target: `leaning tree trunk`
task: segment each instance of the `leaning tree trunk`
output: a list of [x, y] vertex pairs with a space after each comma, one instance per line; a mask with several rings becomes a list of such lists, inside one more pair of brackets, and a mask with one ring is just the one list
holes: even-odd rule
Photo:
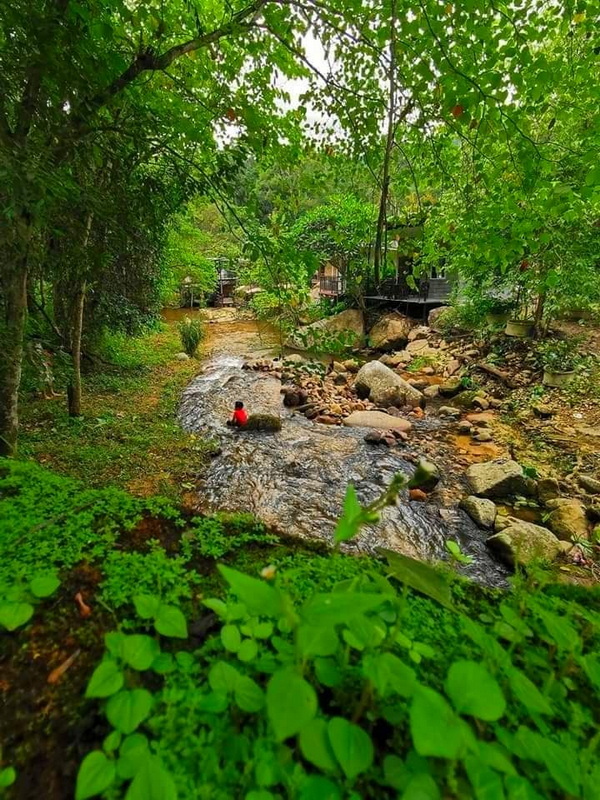
[[27, 270], [24, 264], [7, 275], [2, 282], [2, 291], [4, 306], [4, 322], [0, 340], [0, 455], [6, 456], [15, 455], [18, 432], [18, 399], [21, 376], [23, 353], [23, 343], [27, 310]]

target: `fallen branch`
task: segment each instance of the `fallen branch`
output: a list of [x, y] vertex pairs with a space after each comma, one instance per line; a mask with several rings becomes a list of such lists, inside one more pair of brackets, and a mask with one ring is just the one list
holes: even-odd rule
[[483, 371], [497, 378], [510, 388], [517, 388], [517, 385], [510, 374], [498, 368], [483, 362], [475, 364], [475, 368]]

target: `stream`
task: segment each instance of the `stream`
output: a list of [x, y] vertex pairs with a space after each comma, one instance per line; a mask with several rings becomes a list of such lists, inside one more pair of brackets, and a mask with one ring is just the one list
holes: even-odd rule
[[[410, 476], [415, 466], [402, 458], [402, 450], [374, 447], [363, 441], [365, 430], [316, 424], [282, 406], [281, 383], [267, 373], [241, 370], [244, 359], [274, 356], [276, 342], [274, 333], [253, 321], [235, 321], [230, 317], [209, 319], [208, 352], [201, 374], [185, 389], [178, 415], [184, 430], [217, 440], [221, 451], [210, 463], [199, 485], [199, 509], [250, 512], [283, 534], [331, 542], [348, 483], [353, 483], [363, 504], [377, 498], [398, 471]], [[447, 559], [446, 539], [456, 539], [464, 553], [473, 557], [473, 564], [459, 567], [462, 573], [483, 584], [498, 586], [506, 585], [507, 570], [492, 557], [485, 544], [486, 534], [477, 528], [468, 516], [457, 508], [440, 508], [437, 504], [409, 501], [405, 490], [394, 507], [386, 508], [378, 525], [363, 528], [358, 537], [344, 547], [349, 551], [373, 553], [384, 547], [422, 560]], [[224, 426], [236, 400], [243, 400], [249, 411], [281, 415], [282, 431], [277, 433], [240, 432]], [[426, 431], [427, 422], [417, 423], [412, 435], [414, 448], [418, 451], [418, 436]]]

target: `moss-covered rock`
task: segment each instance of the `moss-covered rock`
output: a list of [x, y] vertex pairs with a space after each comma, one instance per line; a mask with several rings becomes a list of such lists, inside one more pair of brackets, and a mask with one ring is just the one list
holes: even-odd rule
[[244, 427], [244, 430], [251, 431], [276, 432], [281, 430], [282, 425], [280, 417], [274, 415], [263, 413], [250, 414], [247, 423]]

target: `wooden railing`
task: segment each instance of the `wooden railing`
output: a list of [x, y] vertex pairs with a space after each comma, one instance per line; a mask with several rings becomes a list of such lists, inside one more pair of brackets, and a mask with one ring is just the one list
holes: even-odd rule
[[319, 276], [319, 289], [322, 294], [338, 295], [342, 294], [344, 290], [342, 278], [338, 276]]

